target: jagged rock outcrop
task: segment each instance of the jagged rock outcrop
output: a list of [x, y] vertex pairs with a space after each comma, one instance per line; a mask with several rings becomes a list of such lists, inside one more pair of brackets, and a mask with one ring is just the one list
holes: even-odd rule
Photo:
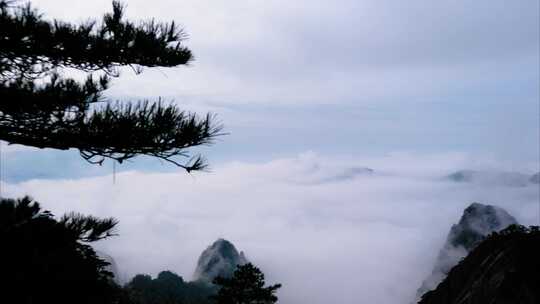
[[417, 293], [417, 300], [426, 292], [433, 289], [445, 278], [449, 271], [477, 245], [481, 241], [490, 233], [499, 231], [513, 224], [517, 224], [517, 220], [503, 209], [498, 207], [476, 203], [472, 203], [469, 207], [466, 208], [458, 224], [453, 225], [447, 237], [446, 243], [440, 251], [433, 270], [431, 274], [422, 284]]
[[203, 251], [198, 261], [194, 276], [194, 280], [199, 281], [212, 282], [213, 279], [218, 276], [227, 277], [231, 276], [238, 265], [242, 265], [248, 263], [248, 261], [242, 252], [238, 252], [234, 245], [228, 241], [223, 239], [219, 239], [213, 243], [213, 244]]
[[370, 168], [366, 167], [351, 167], [332, 177], [329, 179], [336, 181], [340, 181], [345, 180], [352, 179], [358, 176], [367, 176], [372, 175], [374, 174], [374, 170]]
[[530, 177], [529, 181], [532, 183], [536, 184], [540, 184], [540, 172], [539, 172], [535, 174]]
[[521, 226], [513, 225], [499, 233], [495, 233], [483, 241], [472, 250], [469, 255], [450, 271], [445, 279], [439, 284], [435, 290], [427, 292], [418, 304], [476, 304], [480, 303], [501, 304], [535, 304], [540, 303], [540, 247], [540, 232], [537, 227], [525, 228]]

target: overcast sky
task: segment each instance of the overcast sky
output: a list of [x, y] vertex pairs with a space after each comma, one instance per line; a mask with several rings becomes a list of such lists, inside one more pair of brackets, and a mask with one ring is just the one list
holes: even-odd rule
[[[86, 165], [76, 152], [39, 151], [2, 144], [2, 177], [11, 195], [29, 193], [58, 213], [73, 209], [99, 215], [112, 215], [121, 219], [119, 245], [104, 246], [120, 259], [129, 275], [139, 271], [153, 272], [168, 266], [188, 278], [197, 254], [217, 237], [229, 238], [265, 267], [271, 278], [284, 283], [285, 303], [295, 303], [307, 295], [294, 293], [294, 288], [307, 292], [343, 277], [348, 279], [326, 296], [318, 293], [309, 303], [328, 303], [339, 294], [343, 302], [395, 303], [414, 293], [422, 278], [426, 275], [451, 223], [456, 222], [463, 207], [473, 200], [505, 206], [526, 224], [538, 222], [538, 190], [531, 186], [523, 188], [463, 187], [437, 182], [445, 174], [463, 168], [522, 172], [528, 174], [539, 172], [540, 144], [539, 0], [419, 1], [344, 0], [336, 1], [283, 1], [131, 0], [127, 2], [127, 17], [134, 19], [176, 20], [190, 36], [185, 44], [193, 50], [196, 59], [189, 67], [147, 69], [139, 76], [126, 69], [107, 93], [111, 98], [131, 99], [164, 97], [191, 111], [216, 113], [230, 135], [221, 138], [214, 147], [204, 148], [214, 172], [192, 177], [158, 161], [142, 158], [118, 167], [120, 184], [111, 186], [111, 163], [101, 167]], [[110, 1], [36, 0], [31, 2], [49, 16], [78, 22], [98, 17], [110, 9]], [[361, 178], [328, 184], [315, 184], [316, 178], [329, 179], [352, 165], [369, 166], [386, 176], [367, 182]], [[396, 267], [384, 267], [384, 261], [373, 262], [383, 250]], [[154, 249], [124, 244], [155, 241]], [[329, 276], [314, 280], [313, 268]], [[317, 280], [312, 287], [302, 281]]]
[[[134, 19], [176, 20], [190, 36], [185, 44], [193, 50], [196, 59], [189, 67], [148, 69], [140, 76], [126, 70], [107, 93], [114, 98], [155, 99], [159, 96], [176, 101], [181, 107], [203, 113], [210, 111], [217, 113], [230, 135], [224, 137], [212, 148], [206, 150], [213, 166], [233, 160], [267, 161], [279, 157], [287, 157], [308, 151], [331, 155], [379, 155], [397, 152], [436, 153], [458, 152], [494, 158], [511, 163], [538, 162], [540, 129], [539, 82], [539, 4], [538, 0], [432, 1], [211, 1], [198, 0], [172, 1], [147, 1], [131, 0], [127, 2], [127, 17]], [[81, 163], [76, 153], [17, 153], [4, 169], [7, 180], [22, 180], [34, 177], [72, 177], [97, 174], [102, 171]], [[47, 16], [79, 21], [97, 18], [110, 9], [110, 0], [80, 1], [33, 1]], [[171, 170], [159, 162], [143, 160], [118, 169]]]

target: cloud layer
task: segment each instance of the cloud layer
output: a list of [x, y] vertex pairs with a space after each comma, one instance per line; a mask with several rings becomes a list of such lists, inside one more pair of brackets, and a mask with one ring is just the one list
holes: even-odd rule
[[[70, 180], [35, 180], [17, 184], [4, 185], [4, 192], [10, 196], [29, 194], [57, 215], [73, 210], [100, 216], [114, 216], [120, 220], [117, 237], [99, 244], [99, 248], [114, 257], [126, 279], [136, 273], [156, 274], [159, 270], [170, 269], [189, 279], [193, 273], [198, 255], [214, 240], [221, 237], [231, 240], [239, 250], [245, 251], [249, 259], [262, 267], [270, 281], [285, 284], [280, 293], [281, 303], [405, 303], [414, 298], [415, 291], [430, 271], [451, 225], [458, 220], [464, 207], [474, 201], [492, 204], [505, 208], [523, 224], [539, 224], [539, 190], [537, 186], [515, 187], [480, 184], [453, 183], [440, 178], [451, 172], [471, 164], [470, 160], [459, 155], [417, 155], [397, 154], [376, 158], [333, 158], [307, 153], [296, 157], [263, 163], [232, 162], [216, 168], [213, 173], [191, 176], [184, 173], [154, 173], [126, 172], [118, 175], [113, 185], [111, 176]], [[374, 168], [373, 174], [343, 174], [360, 167]]]

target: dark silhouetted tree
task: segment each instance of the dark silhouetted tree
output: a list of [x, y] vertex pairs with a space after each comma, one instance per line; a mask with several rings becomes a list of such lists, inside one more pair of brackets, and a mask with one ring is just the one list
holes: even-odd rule
[[157, 278], [153, 279], [148, 275], [144, 275], [140, 274], [135, 276], [125, 287], [125, 292], [128, 293], [133, 304], [210, 304], [208, 297], [215, 293], [215, 287], [205, 283], [199, 282], [186, 282], [178, 275], [170, 271], [163, 271], [158, 274]]
[[277, 290], [281, 287], [281, 284], [276, 284], [271, 286], [265, 287], [265, 283], [264, 274], [256, 267], [250, 263], [243, 265], [239, 265], [231, 278], [217, 277], [213, 282], [219, 289], [217, 295], [211, 297], [213, 298], [217, 304], [268, 304], [277, 302], [278, 298], [275, 294]]
[[[188, 148], [212, 143], [216, 136], [221, 135], [221, 127], [210, 114], [200, 118], [194, 114], [183, 111], [174, 105], [157, 102], [142, 101], [122, 103], [109, 100], [102, 94], [108, 87], [111, 77], [119, 76], [119, 67], [130, 66], [137, 73], [141, 72], [143, 67], [172, 67], [189, 63], [193, 59], [191, 51], [182, 44], [185, 34], [173, 23], [160, 23], [153, 21], [134, 23], [123, 19], [123, 6], [114, 0], [112, 13], [105, 14], [101, 22], [92, 21], [77, 25], [57, 20], [46, 20], [28, 4], [22, 4], [18, 1], [0, 0], [0, 133], [0, 139], [12, 144], [19, 144], [41, 148], [49, 148], [65, 150], [73, 148], [78, 150], [83, 158], [92, 163], [101, 163], [107, 158], [121, 162], [139, 155], [147, 155], [168, 161], [189, 171], [204, 169], [206, 165], [202, 157], [189, 152]], [[62, 72], [66, 67], [87, 73], [86, 81], [81, 82], [65, 76]], [[181, 162], [178, 158], [188, 159]]]
[[21, 303], [26, 304], [49, 303], [117, 303], [122, 291], [112, 282], [113, 275], [106, 268], [108, 263], [99, 258], [89, 243], [108, 237], [116, 224], [114, 218], [103, 219], [72, 213], [56, 220], [50, 212], [41, 210], [40, 205], [29, 198], [0, 200], [0, 266], [1, 272], [0, 295], [2, 303]]

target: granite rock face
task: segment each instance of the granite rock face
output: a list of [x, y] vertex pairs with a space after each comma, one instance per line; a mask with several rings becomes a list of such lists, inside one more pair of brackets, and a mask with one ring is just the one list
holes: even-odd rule
[[198, 261], [194, 276], [194, 280], [199, 281], [212, 282], [214, 278], [218, 276], [227, 277], [231, 276], [238, 265], [242, 265], [248, 263], [248, 261], [242, 252], [239, 252], [231, 242], [223, 239], [219, 239], [213, 243], [213, 244], [203, 251]]
[[525, 228], [521, 226], [514, 225], [503, 231], [492, 235], [474, 248], [469, 255], [450, 271], [447, 276], [435, 289], [424, 294], [419, 304], [473, 304], [480, 303], [503, 304], [535, 304], [540, 303], [540, 247], [540, 232], [537, 227]]
[[459, 223], [452, 226], [445, 243], [438, 256], [432, 272], [417, 291], [417, 300], [425, 293], [435, 288], [446, 276], [450, 270], [490, 233], [499, 231], [513, 224], [517, 224], [516, 219], [503, 209], [495, 206], [473, 203], [465, 209]]

